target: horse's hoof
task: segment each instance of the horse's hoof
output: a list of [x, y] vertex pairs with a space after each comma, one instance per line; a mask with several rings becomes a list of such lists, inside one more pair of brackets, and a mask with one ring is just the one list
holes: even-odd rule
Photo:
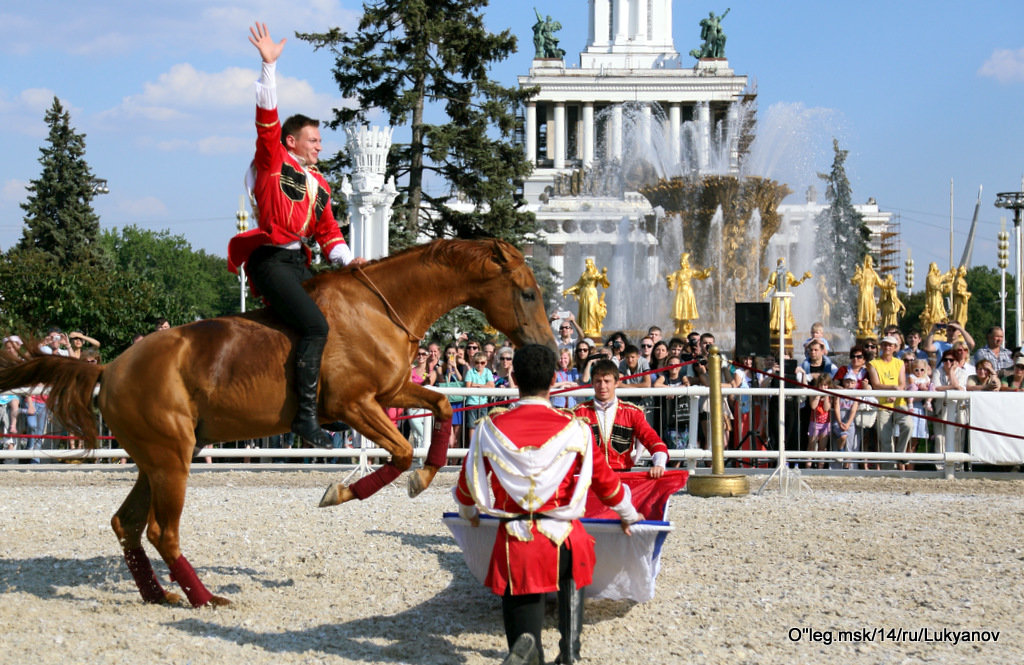
[[417, 469], [410, 472], [407, 487], [408, 494], [410, 498], [415, 498], [427, 488], [428, 484], [425, 483], [421, 475], [422, 469]]
[[208, 601], [208, 605], [215, 607], [221, 607], [230, 605], [231, 601], [225, 598], [217, 596], [212, 596], [210, 600]]
[[175, 605], [183, 603], [183, 597], [175, 592], [166, 591], [164, 594], [163, 604], [170, 605]]
[[333, 483], [327, 488], [320, 501], [317, 507], [328, 507], [338, 505], [341, 503], [340, 494], [340, 487], [337, 483]]

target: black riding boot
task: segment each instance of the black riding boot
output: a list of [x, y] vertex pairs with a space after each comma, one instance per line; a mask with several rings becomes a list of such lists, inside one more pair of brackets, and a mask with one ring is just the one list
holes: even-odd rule
[[570, 665], [577, 662], [580, 658], [581, 636], [583, 625], [583, 589], [577, 589], [574, 582], [570, 582], [558, 591], [558, 627], [560, 635], [559, 646], [559, 656], [555, 662], [561, 665]]
[[333, 441], [320, 426], [318, 418], [317, 397], [322, 353], [327, 339], [320, 337], [303, 338], [297, 343], [294, 379], [295, 388], [298, 398], [297, 412], [291, 424], [291, 431], [315, 447], [324, 448], [333, 448]]

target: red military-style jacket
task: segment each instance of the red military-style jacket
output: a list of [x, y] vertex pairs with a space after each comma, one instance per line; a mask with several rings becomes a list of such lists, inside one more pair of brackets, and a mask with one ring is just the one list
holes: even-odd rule
[[[489, 427], [496, 429], [504, 446], [513, 448], [508, 454], [529, 454], [529, 449], [547, 445], [587, 447], [591, 449], [592, 471], [590, 489], [605, 505], [614, 506], [622, 503], [627, 493], [619, 479], [596, 450], [588, 429], [567, 411], [554, 408], [548, 403], [535, 398], [528, 399], [501, 413], [497, 409], [479, 423], [454, 491], [456, 500], [465, 507], [476, 504], [471, 489], [475, 453], [480, 447]], [[532, 540], [523, 540], [509, 533], [504, 523], [498, 528], [485, 583], [495, 594], [503, 595], [508, 588], [513, 595], [550, 592], [558, 590], [558, 552], [560, 543], [552, 539], [539, 519], [527, 520]], [[514, 500], [503, 484], [508, 481], [510, 471], [483, 453], [483, 463], [493, 500], [494, 509], [517, 515], [541, 515], [570, 504], [585, 460], [583, 454], [575, 454], [575, 459], [562, 476], [536, 481], [539, 488], [547, 482], [557, 482], [557, 490], [538, 508], [530, 513]], [[578, 519], [572, 519], [568, 535], [562, 540], [572, 552], [573, 578], [579, 588], [591, 584], [595, 560], [593, 539], [586, 531]], [[542, 476], [545, 470], [537, 468], [535, 478]], [[585, 505], [580, 505], [581, 516]]]
[[643, 409], [631, 403], [617, 400], [616, 410], [613, 426], [607, 431], [601, 431], [594, 400], [589, 400], [576, 406], [573, 411], [574, 415], [583, 419], [591, 425], [598, 446], [611, 468], [615, 470], [629, 470], [635, 465], [634, 450], [636, 442], [640, 443], [653, 455], [659, 452], [668, 453], [667, 446], [647, 422]]
[[[316, 188], [309, 187], [305, 172], [300, 164], [281, 142], [281, 126], [277, 109], [256, 108], [257, 143], [253, 165], [256, 175], [253, 192], [256, 206], [255, 210], [258, 227], [234, 236], [228, 245], [228, 268], [233, 272], [244, 265], [253, 251], [263, 245], [286, 245], [295, 241], [310, 238], [315, 239], [326, 257], [335, 245], [345, 242], [331, 209], [331, 191], [326, 179], [314, 166], [307, 167], [314, 177]], [[310, 252], [306, 249], [308, 262]]]

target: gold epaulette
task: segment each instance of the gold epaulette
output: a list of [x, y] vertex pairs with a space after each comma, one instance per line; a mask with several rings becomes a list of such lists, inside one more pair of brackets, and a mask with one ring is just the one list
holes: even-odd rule
[[643, 412], [643, 409], [637, 405], [633, 403], [624, 401], [620, 399], [618, 401], [618, 405], [620, 408], [625, 407], [628, 409], [632, 409], [637, 410]]
[[499, 406], [493, 408], [488, 411], [487, 416], [492, 419], [493, 417], [504, 413], [510, 410], [507, 406]]

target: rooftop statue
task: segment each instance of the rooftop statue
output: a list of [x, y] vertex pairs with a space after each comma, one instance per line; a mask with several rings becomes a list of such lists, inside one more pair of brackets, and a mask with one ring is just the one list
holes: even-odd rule
[[535, 7], [537, 21], [533, 27], [534, 35], [533, 39], [535, 50], [534, 59], [560, 59], [564, 57], [566, 51], [558, 47], [559, 39], [553, 34], [563, 27], [558, 21], [554, 21], [550, 15], [543, 19]]
[[722, 15], [716, 16], [714, 12], [709, 12], [708, 18], [700, 20], [702, 45], [699, 49], [690, 50], [690, 55], [698, 59], [707, 58], [725, 58], [725, 50], [726, 36], [721, 27], [721, 22], [729, 12], [729, 7]]

